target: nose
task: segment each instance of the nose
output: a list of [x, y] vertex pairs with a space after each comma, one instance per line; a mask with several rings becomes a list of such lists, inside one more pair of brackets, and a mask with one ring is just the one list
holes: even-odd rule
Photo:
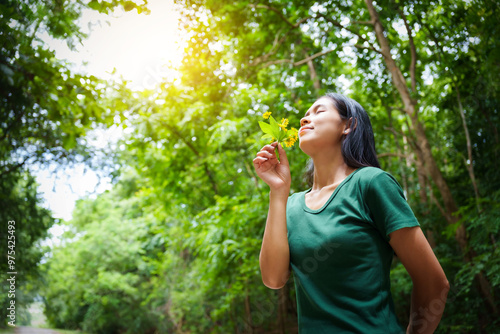
[[308, 117], [303, 117], [300, 121], [300, 126], [302, 127], [310, 123], [310, 119], [309, 121]]

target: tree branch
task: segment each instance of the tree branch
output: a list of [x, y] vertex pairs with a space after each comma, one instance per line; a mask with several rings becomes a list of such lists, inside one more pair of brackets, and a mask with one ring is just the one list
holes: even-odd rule
[[275, 60], [264, 63], [263, 66], [266, 67], [273, 65], [286, 63], [290, 63], [293, 64], [293, 61], [288, 59], [278, 59], [280, 60]]
[[[164, 122], [160, 122], [175, 135], [183, 142], [184, 142], [193, 153], [198, 157], [200, 157], [200, 153], [198, 151], [192, 144], [192, 143], [187, 140], [182, 135], [178, 130], [178, 129]], [[214, 193], [217, 194], [218, 192], [217, 183], [216, 183], [212, 173], [208, 167], [208, 164], [205, 162], [203, 162], [203, 167], [204, 165], [205, 172], [211, 183]]]
[[[32, 156], [28, 156], [21, 162], [14, 165], [8, 166], [7, 165], [8, 169], [5, 170], [0, 172], [0, 178], [2, 178], [6, 176], [12, 172], [22, 167], [31, 157]], [[5, 165], [1, 167], [6, 167]]]
[[383, 129], [388, 131], [392, 133], [395, 136], [404, 136], [404, 133], [398, 131], [392, 127], [384, 127]]
[[[14, 125], [18, 125], [22, 116], [24, 115], [24, 112], [22, 110], [21, 112], [17, 112], [15, 117], [13, 121], [8, 124], [6, 128], [3, 129], [3, 134], [0, 138], [0, 142], [4, 140], [9, 134]], [[7, 123], [8, 120], [7, 119], [5, 123]]]
[[313, 83], [313, 86], [317, 94], [318, 94], [321, 88], [320, 80], [319, 79], [312, 60], [306, 61], [309, 68], [310, 76], [310, 77]]
[[458, 107], [463, 126], [466, 139], [468, 157], [468, 161], [463, 157], [464, 162], [467, 169], [474, 189], [477, 209], [479, 214], [481, 212], [480, 197], [475, 176], [473, 164], [472, 147], [470, 136], [467, 124], [459, 90], [456, 84], [455, 89], [457, 95]]
[[315, 18], [312, 16], [308, 16], [298, 21], [297, 22], [293, 27], [293, 28], [297, 28], [298, 27], [303, 23], [312, 18]]
[[382, 55], [383, 55], [382, 52], [372, 47], [367, 47], [362, 45], [356, 44], [354, 46], [359, 49], [365, 49], [369, 50], [374, 51]]
[[[252, 7], [257, 8], [270, 10], [278, 14], [284, 22], [285, 22], [291, 27], [278, 42], [278, 34], [276, 37], [270, 52], [264, 55], [257, 57], [254, 61], [250, 62], [250, 66], [255, 66], [266, 61], [271, 56], [277, 52], [279, 46], [283, 43], [290, 31], [297, 28], [302, 24], [312, 18], [315, 19], [321, 17], [335, 26], [344, 29], [357, 36], [361, 40], [370, 46], [364, 46], [360, 44], [353, 45], [359, 49], [365, 49], [374, 51], [382, 55], [384, 54], [379, 50], [369, 41], [358, 33], [323, 14], [318, 14], [315, 16], [308, 16], [298, 21], [294, 24], [289, 21], [281, 12], [279, 9], [265, 5], [252, 5]], [[265, 67], [277, 64], [287, 63], [291, 63], [295, 66], [299, 66], [325, 54], [335, 51], [334, 49], [320, 52], [317, 53], [300, 61], [295, 63], [291, 60], [284, 59], [271, 61], [264, 63]], [[373, 24], [372, 20], [369, 22], [359, 21], [364, 23]]]
[[417, 54], [416, 49], [412, 35], [412, 31], [411, 28], [408, 23], [406, 16], [402, 10], [398, 8], [398, 10], [403, 20], [408, 34], [411, 54], [410, 72], [411, 84], [412, 92], [415, 93], [416, 91], [416, 64]]
[[345, 30], [355, 35], [359, 38], [364, 42], [365, 42], [370, 46], [370, 50], [372, 50], [382, 54], [382, 52], [375, 47], [372, 43], [365, 38], [358, 32], [356, 32], [349, 28], [341, 24], [340, 22], [333, 20], [329, 17], [323, 14], [319, 14], [316, 16], [321, 17], [322, 17], [328, 22], [329, 22], [335, 26]]
[[435, 44], [438, 49], [438, 53], [437, 53], [439, 61], [441, 62], [442, 60], [442, 53], [444, 57], [444, 52], [440, 44], [430, 27], [424, 22], [421, 19], [417, 14], [416, 16], [417, 20], [419, 23], [421, 25], [426, 28], [427, 32], [428, 30], [428, 35]]
[[403, 154], [399, 153], [391, 152], [385, 152], [387, 153], [383, 153], [377, 154], [378, 159], [379, 158], [386, 157], [398, 157], [402, 158], [407, 159], [407, 156]]
[[[280, 31], [276, 34], [271, 50], [268, 53], [258, 57], [254, 60], [249, 63], [250, 66], [255, 66], [263, 62], [267, 61], [268, 58], [276, 53], [285, 40], [292, 30], [296, 29], [297, 28], [303, 23], [312, 18], [313, 17], [309, 16], [307, 17], [302, 19], [293, 25], [291, 27], [283, 36], [282, 38], [278, 40], [278, 38]], [[269, 8], [266, 6], [261, 5], [260, 7], [258, 6], [254, 6], [252, 7], [263, 8]], [[285, 17], [285, 21], [290, 24], [290, 23]]]
[[276, 53], [281, 45], [285, 40], [288, 35], [292, 29], [290, 29], [284, 34], [282, 38], [278, 40], [279, 32], [277, 34], [274, 41], [273, 45], [271, 49], [268, 53], [258, 57], [254, 60], [249, 63], [250, 66], [255, 66], [263, 62], [267, 61], [268, 58]]
[[329, 53], [335, 51], [335, 49], [331, 49], [329, 50], [321, 51], [306, 58], [297, 62], [293, 63], [293, 66], [299, 66], [309, 61], [324, 55]]
[[369, 12], [373, 22], [374, 22], [374, 30], [382, 52], [386, 65], [392, 77], [394, 85], [398, 91], [405, 107], [405, 111], [410, 117], [415, 117], [418, 110], [415, 106], [416, 105], [416, 101], [412, 99], [405, 79], [402, 73], [391, 54], [391, 49], [382, 24], [376, 11], [372, 0], [365, 0]]
[[299, 66], [309, 62], [310, 61], [314, 59], [335, 51], [335, 49], [329, 49], [331, 50], [327, 50], [319, 52], [294, 63], [293, 60], [287, 59], [283, 59], [271, 61], [264, 64], [262, 65], [265, 67], [278, 64], [289, 63], [293, 65], [291, 66]]
[[200, 155], [198, 151], [192, 144], [192, 143], [185, 139], [179, 131], [175, 127], [168, 124], [164, 122], [161, 122], [162, 124], [174, 134], [183, 142], [186, 144], [197, 157], [200, 157]]
[[351, 24], [367, 25], [372, 25], [375, 23], [372, 21], [350, 21]]
[[448, 216], [444, 209], [434, 195], [432, 190], [432, 186], [429, 185], [430, 189], [429, 193], [431, 200], [439, 210], [443, 217], [448, 217]]
[[290, 27], [295, 28], [296, 28], [309, 19], [313, 17], [309, 16], [305, 18], [303, 19], [302, 19], [294, 24], [289, 21], [283, 14], [279, 9], [265, 5], [260, 4], [258, 5], [251, 5], [251, 7], [257, 8], [270, 10], [278, 14], [282, 20], [286, 22]]

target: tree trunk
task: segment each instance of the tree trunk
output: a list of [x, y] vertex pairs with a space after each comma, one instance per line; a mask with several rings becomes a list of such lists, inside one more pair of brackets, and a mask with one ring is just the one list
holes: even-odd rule
[[[412, 159], [411, 149], [413, 149], [412, 145], [411, 145], [408, 137], [403, 133], [403, 154], [408, 157], [406, 158], [404, 163], [405, 163], [408, 170], [411, 170], [413, 162], [411, 161]], [[413, 177], [410, 172], [407, 178], [407, 182], [410, 184], [414, 184]], [[409, 198], [412, 196], [413, 192], [413, 187], [408, 187], [407, 193]]]
[[472, 146], [468, 129], [463, 108], [459, 91], [459, 90], [456, 84], [455, 88], [457, 96], [459, 112], [461, 117], [465, 135], [466, 139], [468, 158], [468, 162], [466, 159], [465, 164], [467, 169], [473, 186], [476, 200], [476, 204], [477, 210], [480, 215], [481, 212], [480, 197], [475, 176], [473, 165]]
[[[421, 151], [424, 165], [426, 167], [427, 173], [433, 180], [443, 200], [445, 218], [449, 224], [455, 224], [462, 218], [458, 215], [454, 215], [458, 209], [450, 190], [432, 154], [431, 148], [425, 132], [424, 125], [418, 120], [418, 112], [417, 101], [412, 99], [404, 76], [392, 57], [389, 43], [384, 34], [384, 29], [377, 12], [373, 4], [372, 0], [365, 0], [371, 19], [375, 31], [376, 37], [380, 45], [382, 54], [387, 67], [391, 74], [394, 86], [398, 90], [404, 106], [405, 113], [409, 115], [415, 132], [418, 149]], [[497, 311], [491, 291], [490, 285], [483, 273], [479, 273], [475, 278], [478, 283], [481, 293], [492, 310], [496, 315]], [[468, 244], [465, 227], [462, 222], [458, 227], [456, 231], [455, 237], [464, 255], [466, 262], [471, 262], [474, 253], [468, 248]]]
[[286, 283], [285, 286], [282, 288], [278, 290], [278, 319], [279, 333], [281, 334], [285, 334], [285, 328], [287, 316], [288, 290], [288, 286]]
[[434, 233], [431, 229], [427, 229], [426, 232], [426, 236], [430, 246], [433, 250], [436, 246], [436, 242], [434, 237]]
[[420, 201], [425, 207], [426, 213], [428, 213], [428, 207], [427, 184], [427, 179], [426, 170], [424, 165], [424, 161], [422, 153], [417, 146], [415, 149], [415, 154], [416, 158], [415, 161], [419, 186], [419, 193]]
[[387, 109], [389, 127], [392, 131], [393, 139], [396, 147], [396, 151], [399, 157], [398, 159], [399, 161], [399, 168], [405, 193], [408, 197], [409, 195], [407, 182], [407, 178], [404, 165], [405, 159], [403, 158], [403, 154], [400, 146], [398, 138], [397, 133], [394, 128], [392, 118], [392, 112], [391, 107], [385, 105], [386, 111]]
[[252, 318], [250, 304], [249, 296], [248, 295], [248, 291], [246, 291], [245, 298], [245, 309], [246, 321], [247, 333], [253, 334], [253, 328], [252, 323], [253, 325]]
[[491, 117], [487, 111], [486, 106], [483, 105], [484, 102], [480, 99], [477, 100], [478, 108], [484, 116], [487, 122], [490, 126], [492, 130], [494, 137], [496, 146], [492, 146], [495, 148], [494, 152], [496, 157], [498, 156], [499, 138], [499, 136], [498, 131], [496, 126], [496, 122], [491, 121]]
[[307, 61], [307, 63], [309, 70], [310, 73], [310, 77], [313, 83], [313, 86], [315, 90], [316, 96], [319, 96], [319, 92], [321, 87], [319, 77], [318, 79], [317, 73], [314, 66], [313, 61], [312, 59], [311, 59]]
[[380, 45], [384, 60], [392, 77], [394, 85], [398, 91], [403, 102], [405, 112], [410, 116], [415, 133], [417, 142], [416, 143], [422, 154], [423, 162], [429, 175], [430, 175], [437, 187], [445, 204], [445, 208], [447, 212], [447, 219], [449, 223], [455, 223], [458, 219], [451, 214], [456, 212], [457, 208], [448, 186], [441, 173], [432, 155], [432, 152], [425, 131], [423, 124], [418, 119], [418, 107], [416, 107], [416, 101], [411, 98], [404, 76], [392, 57], [388, 41], [384, 34], [384, 30], [377, 13], [373, 5], [372, 0], [365, 0], [369, 11], [378, 41]]
[[[453, 215], [458, 209], [450, 190], [432, 154], [431, 148], [427, 138], [423, 124], [418, 119], [416, 114], [410, 117], [415, 130], [415, 134], [417, 139], [417, 149], [420, 150], [422, 159], [428, 175], [431, 177], [440, 193], [441, 197], [443, 201], [446, 215], [445, 217], [450, 224], [456, 223], [460, 217]], [[457, 240], [462, 244], [466, 240]]]

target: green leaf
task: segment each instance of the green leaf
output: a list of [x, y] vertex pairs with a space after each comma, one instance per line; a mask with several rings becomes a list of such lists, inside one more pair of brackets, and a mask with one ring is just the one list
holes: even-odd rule
[[279, 129], [278, 122], [274, 119], [275, 118], [271, 115], [269, 119], [270, 121], [270, 125], [273, 127], [278, 127]]
[[271, 125], [267, 123], [260, 121], [259, 122], [260, 127], [264, 133], [268, 134], [273, 135], [273, 129]]
[[278, 124], [274, 118], [272, 117], [274, 116], [270, 116], [270, 125], [272, 129], [272, 134], [274, 138], [278, 139], [280, 135], [280, 128]]
[[284, 130], [280, 129], [279, 134], [278, 138], [277, 136], [279, 142], [283, 141], [286, 137], [286, 132]]

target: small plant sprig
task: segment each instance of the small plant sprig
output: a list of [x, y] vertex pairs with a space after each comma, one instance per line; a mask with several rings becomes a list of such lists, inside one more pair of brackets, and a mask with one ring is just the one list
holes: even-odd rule
[[269, 123], [259, 121], [260, 127], [264, 133], [262, 137], [263, 139], [270, 138], [272, 142], [278, 141], [279, 143], [283, 143], [287, 147], [292, 147], [298, 138], [298, 130], [292, 127], [289, 131], [287, 128], [289, 122], [287, 118], [282, 118], [281, 123], [279, 123], [271, 116], [271, 112], [267, 112], [263, 114], [263, 119], [269, 119]]

